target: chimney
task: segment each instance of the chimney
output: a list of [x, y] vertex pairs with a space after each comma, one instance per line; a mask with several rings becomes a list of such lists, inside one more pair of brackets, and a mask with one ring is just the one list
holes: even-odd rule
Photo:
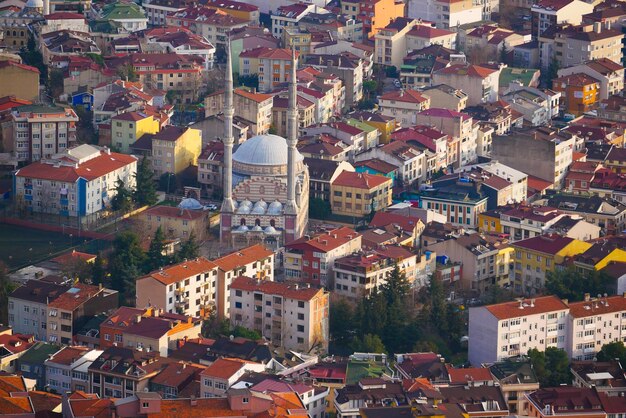
[[590, 295], [589, 293], [585, 293], [584, 296], [584, 300], [585, 302], [589, 302], [590, 300]]
[[595, 22], [593, 25], [593, 29], [595, 33], [601, 33], [601, 29], [602, 25], [600, 22]]
[[141, 321], [142, 316], [141, 315], [137, 315], [135, 319], [136, 319], [136, 323], [140, 323]]

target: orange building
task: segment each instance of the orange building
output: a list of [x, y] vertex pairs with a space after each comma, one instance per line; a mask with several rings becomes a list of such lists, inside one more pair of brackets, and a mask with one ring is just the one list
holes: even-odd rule
[[390, 22], [399, 17], [404, 17], [405, 13], [405, 4], [398, 0], [341, 0], [342, 13], [363, 23], [363, 34], [372, 39], [376, 33], [381, 29], [385, 28]]
[[586, 112], [596, 109], [599, 102], [599, 98], [600, 82], [597, 80], [583, 73], [577, 73], [557, 78], [553, 80], [553, 90], [562, 93], [561, 104], [561, 108], [565, 113], [569, 113], [578, 116]]
[[259, 24], [260, 11], [258, 7], [252, 4], [233, 0], [210, 0], [206, 3], [206, 7], [209, 8], [220, 10], [236, 18], [243, 19], [253, 23]]

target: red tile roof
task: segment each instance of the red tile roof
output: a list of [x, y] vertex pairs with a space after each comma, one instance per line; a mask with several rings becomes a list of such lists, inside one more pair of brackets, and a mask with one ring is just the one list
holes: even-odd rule
[[165, 267], [161, 270], [157, 270], [137, 280], [142, 280], [148, 278], [152, 278], [165, 285], [167, 285], [181, 281], [193, 276], [213, 270], [216, 266], [215, 263], [203, 257], [199, 257], [195, 259], [182, 262], [171, 266]]
[[309, 301], [324, 294], [325, 290], [296, 284], [291, 284], [284, 282], [277, 282], [266, 280], [259, 280], [252, 278], [242, 276], [235, 279], [231, 285], [231, 289], [255, 292], [260, 292], [271, 295], [279, 295], [286, 298], [304, 301]]
[[577, 73], [568, 75], [557, 78], [552, 81], [554, 87], [560, 83], [567, 85], [572, 86], [578, 87], [585, 86], [592, 84], [599, 84], [599, 81], [592, 77], [586, 74], [581, 73]]
[[65, 365], [70, 365], [77, 360], [87, 353], [90, 349], [86, 347], [73, 346], [71, 347], [64, 347], [49, 358], [48, 361], [58, 364]]
[[241, 96], [254, 101], [258, 103], [261, 103], [272, 98], [273, 97], [271, 94], [257, 93], [246, 90], [241, 88], [238, 88], [234, 90], [235, 94], [237, 94]]
[[434, 117], [449, 118], [461, 118], [464, 120], [471, 119], [471, 117], [467, 114], [447, 109], [441, 108], [431, 108], [418, 113], [422, 115]]
[[76, 261], [81, 260], [85, 262], [89, 262], [95, 260], [97, 255], [81, 252], [74, 250], [70, 251], [72, 252], [65, 253], [61, 255], [51, 259], [50, 261], [54, 262], [58, 264], [64, 264], [72, 261]]
[[80, 177], [90, 181], [130, 164], [138, 162], [136, 157], [124, 154], [101, 151], [100, 156], [91, 159], [81, 164], [76, 168], [73, 166], [65, 166], [55, 167], [51, 164], [39, 162], [33, 163], [18, 170], [15, 175], [19, 177], [53, 180], [65, 182], [76, 182]]
[[344, 171], [333, 181], [332, 185], [335, 186], [351, 187], [370, 190], [387, 183], [391, 184], [392, 179], [388, 177], [377, 175], [373, 175], [366, 173], [360, 173]]
[[4, 334], [0, 336], [0, 346], [3, 347], [12, 353], [19, 353], [27, 350], [35, 344], [34, 339], [32, 335], [18, 334]]
[[68, 19], [85, 20], [85, 16], [83, 14], [67, 12], [56, 12], [44, 16], [45, 19], [49, 21], [50, 20], [64, 20]]
[[575, 239], [567, 237], [564, 237], [557, 234], [546, 234], [518, 241], [512, 244], [513, 246], [528, 250], [554, 255], [571, 243]]
[[226, 358], [218, 358], [218, 359], [201, 372], [201, 376], [215, 377], [226, 380], [228, 379], [238, 372], [245, 364], [245, 360]]
[[423, 103], [429, 101], [429, 97], [423, 95], [419, 92], [415, 90], [407, 89], [409, 90], [397, 90], [386, 93], [379, 97], [383, 100], [391, 100], [410, 103]]
[[439, 74], [462, 75], [467, 75], [471, 77], [485, 78], [497, 71], [490, 68], [483, 67], [476, 65], [456, 64], [442, 69], [436, 72]]
[[389, 212], [376, 212], [374, 216], [369, 225], [370, 227], [381, 228], [391, 224], [399, 226], [405, 232], [412, 235], [415, 229], [419, 224], [423, 224], [420, 218], [391, 213]]
[[28, 100], [21, 99], [14, 96], [7, 96], [0, 98], [0, 112], [6, 111], [16, 107], [32, 104], [32, 102]]
[[299, 248], [311, 247], [314, 251], [321, 252], [328, 252], [343, 245], [361, 235], [351, 228], [345, 227], [341, 227], [332, 230], [326, 233], [321, 234], [309, 239], [303, 237], [289, 243], [285, 246], [287, 250]]
[[528, 175], [527, 183], [527, 187], [530, 189], [538, 191], [543, 191], [553, 186], [554, 185], [550, 182], [531, 175]]
[[34, 72], [38, 74], [40, 73], [38, 69], [35, 67], [19, 63], [15, 61], [10, 60], [6, 60], [4, 61], [0, 61], [0, 70], [5, 68], [12, 67], [18, 68], [29, 71]]
[[214, 260], [214, 263], [218, 266], [220, 270], [227, 272], [254, 262], [265, 259], [273, 255], [274, 253], [261, 244], [257, 244], [234, 252], [230, 254]]
[[408, 32], [406, 36], [413, 36], [430, 39], [445, 36], [451, 35], [455, 35], [455, 32], [450, 31], [442, 29], [435, 28], [431, 26], [425, 25], [417, 25]]
[[158, 205], [160, 206], [155, 206], [143, 212], [142, 216], [150, 215], [151, 216], [160, 216], [170, 218], [182, 219], [191, 220], [196, 220], [206, 216], [208, 216], [208, 212], [203, 210], [199, 210], [181, 209], [177, 207], [168, 206], [162, 205]]
[[69, 405], [73, 417], [78, 418], [110, 418], [113, 405], [113, 399], [109, 399], [88, 398], [86, 399], [69, 399]]
[[450, 384], [456, 385], [461, 384], [466, 384], [469, 382], [483, 382], [490, 381], [494, 380], [489, 368], [480, 368], [476, 367], [464, 368], [454, 368], [450, 366], [447, 366], [447, 370], [450, 380]]
[[[520, 302], [514, 301], [491, 305], [484, 307], [486, 309], [499, 320], [503, 320], [525, 316], [529, 315], [533, 315], [562, 310], [567, 310], [568, 306], [560, 299], [557, 296], [552, 295], [548, 296], [538, 297], [534, 299], [524, 299], [521, 303], [524, 308], [520, 308]], [[478, 310], [483, 308], [474, 308]]]
[[615, 296], [611, 296], [607, 298], [600, 298], [600, 300], [591, 300], [587, 302], [583, 301], [570, 303], [570, 314], [575, 318], [579, 318], [617, 312], [626, 311], [626, 298], [622, 295]]
[[96, 286], [80, 283], [76, 283], [64, 293], [60, 295], [54, 300], [48, 303], [48, 307], [72, 311], [99, 293], [104, 290]]

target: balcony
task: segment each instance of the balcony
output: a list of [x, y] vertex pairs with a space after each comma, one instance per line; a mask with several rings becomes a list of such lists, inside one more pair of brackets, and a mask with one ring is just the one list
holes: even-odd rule
[[175, 290], [175, 294], [178, 295], [184, 295], [185, 292], [185, 288], [183, 287], [179, 288], [176, 288]]

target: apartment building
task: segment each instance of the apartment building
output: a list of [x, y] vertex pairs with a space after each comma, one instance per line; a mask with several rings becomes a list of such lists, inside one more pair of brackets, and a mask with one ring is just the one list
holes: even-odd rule
[[498, 99], [499, 89], [500, 68], [496, 69], [467, 64], [454, 64], [434, 72], [432, 76], [432, 84], [445, 84], [464, 91], [468, 96], [468, 106], [477, 105], [483, 103], [496, 101]]
[[489, 370], [494, 380], [500, 387], [502, 393], [508, 404], [508, 408], [511, 413], [528, 414], [528, 403], [525, 396], [539, 389], [539, 382], [534, 370], [529, 360], [523, 360], [515, 361], [510, 359], [501, 362], [497, 362], [489, 366]]
[[624, 67], [618, 63], [607, 58], [597, 59], [581, 64], [566, 68], [559, 69], [558, 76], [561, 77], [581, 73], [586, 75], [596, 80], [600, 83], [599, 92], [599, 101], [608, 99], [612, 96], [621, 92], [624, 87]]
[[592, 244], [556, 234], [545, 234], [515, 242], [510, 245], [515, 250], [514, 287], [517, 292], [523, 292], [526, 294], [535, 294], [539, 292], [544, 288], [547, 272], [556, 270], [557, 266], [563, 263], [565, 257], [571, 257], [586, 251]]
[[615, 342], [624, 342], [626, 338], [626, 299], [623, 295], [595, 297], [585, 294], [583, 301], [569, 304], [569, 317], [567, 346], [566, 350], [570, 358], [577, 360], [593, 360], [603, 345]]
[[552, 80], [552, 89], [561, 93], [561, 108], [563, 112], [577, 116], [581, 115], [597, 108], [600, 100], [600, 85], [599, 80], [582, 73], [575, 73], [559, 77]]
[[374, 59], [377, 64], [389, 66], [394, 66], [399, 69], [407, 52], [407, 33], [417, 25], [422, 23], [416, 19], [412, 19], [404, 17], [397, 17], [387, 25], [376, 33], [374, 37], [375, 42], [374, 51]]
[[219, 318], [228, 318], [231, 305], [231, 299], [230, 290], [233, 280], [238, 277], [244, 275], [251, 278], [272, 281], [274, 280], [274, 252], [268, 249], [260, 243], [249, 247], [244, 248], [214, 260], [214, 262], [217, 266], [218, 276], [217, 311]]
[[74, 334], [84, 326], [87, 321], [97, 314], [107, 313], [117, 308], [119, 304], [117, 291], [112, 290], [98, 286], [94, 286], [81, 283], [76, 283], [53, 300], [49, 301], [47, 305], [47, 338], [50, 343], [72, 344], [74, 340]]
[[353, 107], [363, 98], [363, 82], [370, 73], [367, 68], [371, 68], [371, 64], [365, 59], [350, 52], [342, 52], [334, 54], [329, 53], [319, 54], [310, 54], [304, 57], [304, 64], [320, 68], [323, 72], [333, 74], [343, 80], [345, 88], [345, 101], [344, 105], [346, 108]]
[[202, 132], [198, 129], [186, 127], [167, 126], [152, 136], [151, 146], [152, 144], [151, 158], [152, 168], [157, 178], [166, 173], [180, 174], [188, 168], [197, 166], [198, 158], [201, 152], [202, 144]]
[[290, 350], [308, 353], [312, 351], [324, 352], [328, 349], [329, 333], [329, 293], [323, 289], [295, 284], [291, 284], [259, 280], [247, 277], [238, 277], [231, 283], [230, 294], [231, 303], [230, 312], [230, 320], [232, 326], [242, 325], [247, 328], [255, 330], [275, 345]]
[[33, 335], [37, 340], [44, 341], [48, 340], [47, 333], [48, 303], [67, 290], [67, 287], [37, 280], [29, 280], [10, 294], [8, 300], [8, 324], [16, 333]]
[[137, 142], [144, 134], [156, 134], [160, 129], [160, 121], [153, 115], [138, 111], [131, 111], [116, 115], [111, 118], [111, 145], [117, 150], [122, 153], [131, 154], [131, 146]]
[[213, 4], [199, 5], [195, 4], [187, 7], [183, 10], [177, 12], [166, 16], [166, 22], [167, 26], [182, 27], [189, 29], [194, 33], [203, 37], [213, 45], [218, 46], [226, 46], [226, 34], [232, 30], [249, 27], [250, 21], [218, 9]]
[[447, 157], [448, 158], [447, 165], [452, 165], [457, 168], [473, 163], [477, 158], [478, 124], [474, 124], [473, 120], [468, 114], [453, 111], [448, 109], [436, 108], [430, 108], [416, 115], [417, 124], [435, 127], [451, 138], [448, 142]]
[[494, 234], [469, 234], [428, 245], [428, 251], [434, 251], [440, 256], [448, 256], [452, 262], [461, 262], [463, 267], [461, 278], [461, 284], [464, 289], [470, 289], [476, 291], [481, 295], [485, 295], [495, 286], [506, 288], [512, 283], [511, 266], [513, 262], [514, 252], [507, 239]]
[[54, 159], [33, 163], [22, 168], [14, 173], [14, 189], [16, 197], [26, 209], [32, 212], [42, 212], [74, 217], [79, 217], [92, 214], [107, 208], [115, 194], [116, 180], [121, 179], [127, 188], [134, 188], [137, 160], [135, 156], [113, 153], [108, 149], [84, 144], [57, 155]]
[[259, 79], [259, 91], [265, 93], [273, 90], [289, 81], [291, 64], [291, 53], [290, 49], [278, 48], [259, 47], [250, 50], [242, 51], [239, 56], [239, 64], [242, 75], [250, 75], [257, 74]]
[[200, 373], [200, 392], [202, 398], [209, 398], [222, 397], [226, 396], [226, 392], [248, 372], [257, 373], [261, 373], [265, 371], [265, 365], [260, 363], [244, 361], [238, 358], [222, 358], [217, 359]]
[[[583, 415], [588, 418], [604, 418], [613, 414], [605, 412], [604, 399], [595, 389], [566, 386], [547, 388], [540, 389], [526, 396], [528, 403], [528, 415], [532, 417], [541, 418], [551, 417], [560, 418], [571, 418]], [[620, 403], [616, 410], [621, 411], [624, 406]], [[610, 412], [614, 406], [607, 408]], [[555, 409], [554, 405], [561, 405]]]
[[158, 352], [141, 351], [123, 347], [114, 347], [106, 349], [88, 368], [88, 375], [90, 392], [96, 394], [100, 397], [115, 398], [126, 398], [148, 390], [149, 380], [170, 363], [168, 359], [161, 357]]
[[382, 210], [392, 204], [392, 179], [384, 176], [372, 175], [365, 173], [360, 173], [344, 171], [331, 183], [331, 194], [332, 198], [331, 209], [333, 213], [342, 215], [362, 217], [376, 211]]
[[359, 21], [363, 24], [363, 39], [367, 38], [372, 39], [380, 29], [386, 27], [390, 22], [396, 18], [405, 16], [405, 3], [394, 0], [370, 0], [362, 1], [350, 0], [342, 2], [341, 7], [341, 13]]
[[366, 297], [375, 289], [386, 283], [388, 276], [395, 267], [395, 260], [384, 255], [374, 252], [367, 253], [358, 253], [352, 254], [336, 259], [334, 265], [334, 293], [345, 298], [357, 301], [364, 297]]
[[422, 94], [416, 90], [395, 90], [383, 94], [378, 98], [379, 102], [379, 107], [382, 115], [392, 117], [403, 127], [409, 127], [416, 125], [416, 114], [426, 109], [430, 108], [430, 98]]
[[73, 109], [55, 106], [37, 105], [27, 105], [15, 108], [11, 114], [11, 121], [13, 129], [13, 139], [12, 150], [16, 157], [18, 162], [32, 162], [51, 157], [55, 154], [62, 152], [76, 144], [76, 125], [78, 118]]
[[310, 283], [315, 286], [325, 287], [332, 278], [334, 260], [357, 251], [361, 249], [362, 236], [349, 227], [340, 227], [312, 237], [306, 236], [286, 244], [283, 258], [285, 275], [286, 279]]
[[259, 7], [249, 3], [232, 0], [211, 0], [206, 3], [206, 7], [214, 8], [237, 18], [242, 19], [254, 24], [258, 24], [260, 14]]
[[46, 390], [58, 393], [63, 393], [80, 390], [87, 392], [90, 391], [87, 371], [90, 365], [102, 354], [103, 350], [96, 350], [85, 347], [77, 346], [64, 347], [47, 358], [43, 363], [46, 370]]
[[468, 95], [463, 90], [443, 84], [433, 86], [424, 88], [422, 94], [430, 98], [430, 106], [434, 108], [442, 108], [449, 109], [454, 111], [461, 112], [467, 107]]
[[[198, 204], [201, 207], [188, 207], [184, 206], [175, 207], [164, 205], [160, 205], [149, 208], [138, 215], [138, 219], [142, 222], [146, 234], [153, 235], [159, 227], [168, 239], [187, 240], [192, 233], [196, 239], [201, 242], [206, 240], [209, 233], [211, 211]], [[193, 205], [190, 201], [189, 206]]]
[[541, 0], [532, 5], [531, 10], [532, 32], [533, 37], [537, 38], [551, 26], [564, 23], [568, 23], [576, 26], [582, 22], [582, 16], [593, 11], [593, 4], [579, 0]]
[[[502, 163], [525, 173], [538, 177], [551, 183], [556, 188], [562, 188], [570, 164], [571, 166], [576, 137], [566, 132], [546, 127], [521, 131], [517, 131], [506, 136], [493, 136], [491, 157]], [[537, 155], [545, 156], [541, 159], [533, 158]]]
[[504, 360], [510, 357], [523, 355], [533, 348], [543, 351], [550, 346], [565, 350], [567, 346], [568, 305], [555, 296], [545, 296], [537, 298], [524, 299], [492, 305], [469, 308], [469, 360], [471, 364], [477, 367], [485, 363], [492, 363]]
[[11, 60], [5, 60], [0, 63], [0, 76], [2, 81], [0, 81], [0, 90], [4, 96], [14, 96], [17, 98], [32, 101], [38, 100], [39, 96], [39, 81], [40, 73], [37, 68]]
[[[255, 135], [259, 135], [268, 133], [272, 122], [272, 108], [274, 97], [272, 94], [259, 93], [254, 90], [249, 90], [241, 88], [234, 89], [233, 103], [235, 116], [242, 118], [250, 127], [251, 132]], [[223, 112], [224, 96], [224, 92], [220, 92], [208, 96], [205, 100], [205, 118]]]
[[356, 157], [358, 161], [377, 158], [392, 165], [397, 168], [396, 185], [405, 187], [417, 183], [422, 183], [426, 178], [427, 172], [426, 153], [421, 149], [413, 145], [407, 141], [394, 141], [387, 144], [373, 148], [361, 154]]
[[487, 206], [489, 198], [481, 193], [477, 193], [476, 189], [467, 187], [462, 188], [454, 187], [446, 187], [438, 189], [424, 191], [421, 196], [421, 204], [423, 209], [428, 209], [445, 216], [447, 221], [453, 225], [469, 228], [478, 228], [478, 215], [487, 210]]
[[206, 317], [217, 307], [218, 277], [217, 264], [202, 257], [193, 260], [189, 260], [160, 269], [136, 280], [137, 307], [152, 307], [172, 313], [195, 317]]
[[[439, 28], [452, 30], [458, 26], [488, 20], [491, 13], [491, 1], [474, 1], [464, 0], [455, 2], [448, 0], [427, 1], [425, 0], [413, 0], [408, 3], [408, 16], [416, 19], [420, 18], [425, 21], [432, 22]], [[495, 8], [498, 8], [496, 3]]]
[[[622, 48], [622, 42], [624, 35], [620, 30], [607, 28], [597, 22], [591, 25], [568, 26], [556, 32], [554, 39], [554, 53], [560, 69], [584, 63], [593, 60], [605, 58], [617, 63], [622, 62], [623, 57]], [[546, 66], [542, 61], [542, 66]]]
[[[271, 14], [272, 32], [273, 36], [280, 39], [283, 35], [284, 28], [296, 28], [301, 20], [308, 14], [315, 13], [326, 14], [326, 10], [312, 3], [308, 3], [300, 2], [301, 3], [287, 4], [277, 7], [276, 11]], [[286, 47], [290, 44], [284, 44]]]

